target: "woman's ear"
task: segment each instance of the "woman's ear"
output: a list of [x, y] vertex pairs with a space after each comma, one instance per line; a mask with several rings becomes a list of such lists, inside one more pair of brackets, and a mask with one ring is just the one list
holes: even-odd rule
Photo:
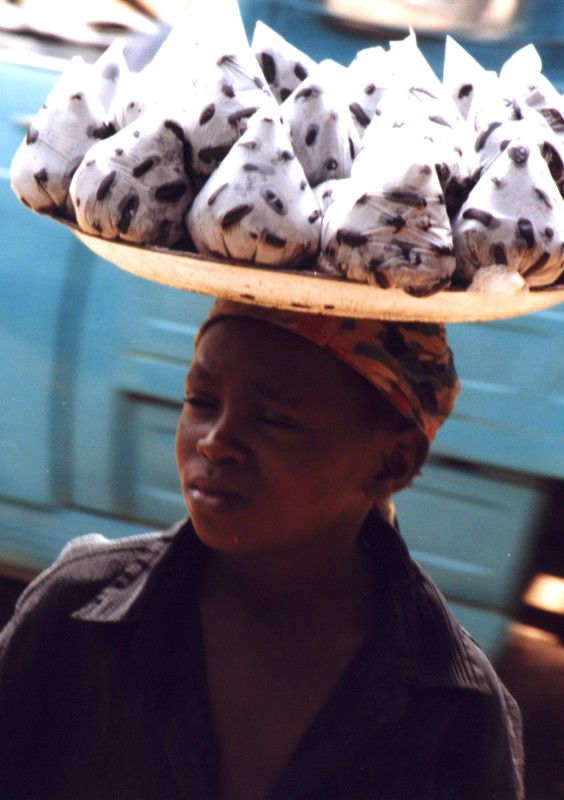
[[429, 442], [423, 432], [418, 427], [414, 426], [395, 433], [390, 438], [388, 447], [384, 447], [380, 452], [380, 464], [374, 475], [370, 485], [365, 490], [367, 496], [374, 503], [378, 503], [409, 485], [420, 469], [427, 457], [429, 449]]

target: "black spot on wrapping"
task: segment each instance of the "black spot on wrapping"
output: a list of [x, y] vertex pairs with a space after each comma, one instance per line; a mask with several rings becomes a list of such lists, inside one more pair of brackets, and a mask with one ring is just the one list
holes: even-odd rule
[[465, 84], [460, 87], [458, 94], [458, 98], [461, 100], [467, 98], [472, 93], [473, 89], [473, 84]]
[[270, 53], [263, 51], [259, 55], [258, 59], [262, 69], [265, 78], [269, 84], [274, 84], [276, 79], [277, 71], [275, 59], [273, 57]]
[[133, 177], [138, 178], [142, 177], [155, 167], [155, 166], [160, 160], [154, 157], [153, 157], [149, 157], [133, 168], [132, 173]]
[[508, 260], [505, 247], [503, 243], [499, 242], [493, 244], [491, 252], [492, 252], [492, 259], [493, 263], [506, 265], [508, 264]]
[[285, 216], [288, 212], [288, 208], [284, 199], [274, 188], [267, 186], [263, 186], [260, 190], [260, 194], [262, 198], [275, 213], [281, 216]]
[[399, 214], [391, 216], [392, 215], [383, 215], [380, 220], [382, 224], [388, 227], [392, 227], [394, 229], [394, 233], [398, 233], [406, 224], [405, 219]]
[[524, 217], [518, 218], [516, 229], [518, 236], [525, 241], [527, 248], [531, 249], [534, 248], [536, 240], [534, 227], [531, 221]]
[[308, 218], [308, 222], [312, 224], [316, 222], [320, 217], [320, 211], [316, 210], [310, 214]]
[[238, 63], [236, 55], [232, 54], [225, 54], [220, 57], [217, 62], [217, 66], [231, 65], [235, 65]]
[[38, 129], [33, 126], [30, 126], [27, 131], [26, 136], [26, 144], [29, 145], [33, 144], [37, 141], [39, 137], [39, 133]]
[[260, 172], [260, 167], [256, 164], [249, 163], [245, 163], [242, 168], [244, 172]]
[[421, 94], [431, 98], [431, 99], [438, 100], [437, 96], [428, 89], [424, 87], [419, 86], [412, 86], [409, 91], [416, 95]]
[[217, 145], [219, 146], [203, 148], [198, 152], [199, 159], [205, 164], [213, 164], [214, 162], [218, 163], [222, 161], [228, 153], [230, 149], [230, 145]]
[[313, 146], [316, 142], [319, 131], [319, 126], [316, 124], [311, 124], [308, 129], [306, 133], [305, 140], [305, 144], [308, 146]]
[[284, 162], [288, 162], [293, 161], [296, 157], [294, 153], [286, 150], [282, 150], [279, 156], [280, 160]]
[[115, 184], [117, 176], [117, 172], [114, 170], [104, 177], [100, 183], [97, 190], [96, 195], [96, 200], [99, 202], [103, 202], [109, 195], [114, 184]]
[[534, 192], [547, 208], [551, 209], [553, 208], [553, 204], [549, 197], [545, 191], [539, 188], [534, 188]]
[[183, 156], [183, 162], [186, 174], [191, 175], [192, 173], [193, 157], [193, 149], [192, 145], [185, 135], [183, 127], [177, 122], [171, 119], [168, 119], [163, 122], [163, 127], [174, 135], [178, 139], [182, 146]]
[[295, 96], [295, 100], [302, 99], [318, 98], [323, 92], [322, 88], [317, 86], [310, 86], [302, 89], [297, 92]]
[[336, 171], [338, 168], [338, 163], [336, 159], [334, 158], [328, 158], [325, 162], [324, 166], [327, 171], [332, 172]]
[[430, 116], [429, 117], [429, 121], [449, 128], [453, 128], [452, 127], [449, 122], [442, 117], [438, 115], [432, 115]]
[[361, 105], [357, 102], [354, 102], [349, 105], [349, 109], [351, 113], [358, 123], [360, 125], [365, 128], [369, 125], [371, 119]]
[[225, 183], [216, 189], [209, 197], [207, 202], [208, 206], [212, 206], [223, 191], [227, 188], [229, 184]]
[[107, 64], [103, 71], [102, 75], [103, 79], [108, 80], [114, 82], [119, 79], [120, 75], [120, 71], [119, 66], [115, 63]]
[[73, 101], [81, 102], [83, 100], [84, 96], [85, 95], [81, 92], [76, 92], [76, 93], [70, 96], [70, 100]]
[[221, 90], [224, 95], [229, 98], [235, 98], [235, 90], [232, 84], [231, 84], [226, 81], [224, 81], [221, 86]]
[[356, 156], [356, 152], [354, 144], [350, 136], [348, 140], [349, 144], [349, 151], [351, 159], [352, 160], [354, 160]]
[[254, 204], [240, 204], [225, 213], [220, 221], [221, 229], [226, 230], [236, 225], [249, 214], [254, 210]]
[[549, 261], [550, 259], [550, 255], [548, 252], [544, 252], [532, 265], [522, 272], [523, 276], [528, 278], [532, 277], [542, 271]]
[[132, 135], [136, 138], [139, 138], [140, 136], [140, 132], [139, 130], [135, 130]]
[[233, 126], [237, 126], [242, 120], [247, 119], [253, 116], [257, 112], [257, 107], [247, 107], [234, 112], [228, 116], [227, 120], [229, 124]]
[[495, 188], [499, 190], [504, 188], [506, 185], [506, 180], [498, 177], [494, 175], [491, 179], [491, 181]]
[[551, 108], [549, 109], [541, 109], [540, 112], [547, 122], [552, 129], [559, 133], [564, 132], [564, 118], [562, 114], [558, 109]]
[[360, 247], [367, 244], [369, 240], [368, 237], [357, 230], [342, 228], [337, 230], [336, 235], [336, 239], [339, 244], [354, 247]]
[[[371, 197], [370, 193], [366, 192], [358, 198], [355, 202], [355, 205], [359, 205], [362, 206], [366, 205], [369, 201]], [[323, 197], [327, 197], [327, 192], [323, 193]], [[332, 194], [332, 192], [330, 189], [330, 194]]]
[[364, 93], [368, 96], [370, 96], [376, 91], [376, 87], [374, 83], [369, 83], [371, 84], [366, 85], [364, 89]]
[[91, 130], [88, 130], [88, 135], [92, 138], [99, 140], [104, 140], [115, 134], [116, 130], [115, 126], [111, 123], [103, 123], [99, 126]]
[[37, 184], [42, 185], [46, 184], [48, 182], [49, 178], [48, 172], [46, 168], [44, 168], [34, 173], [33, 177]]
[[510, 158], [517, 166], [521, 166], [525, 164], [528, 160], [530, 153], [529, 148], [524, 145], [516, 145], [508, 148], [508, 154]]
[[265, 244], [277, 249], [281, 249], [285, 247], [288, 241], [270, 232], [265, 232], [264, 236], [264, 240]]
[[154, 198], [160, 202], [175, 202], [181, 199], [189, 187], [184, 180], [178, 179], [173, 181], [163, 184], [155, 189]]
[[246, 150], [250, 150], [251, 151], [256, 150], [260, 150], [260, 143], [250, 138], [248, 142], [237, 142], [237, 147], [242, 147]]
[[279, 90], [280, 92], [280, 96], [283, 103], [292, 93], [292, 90], [288, 88], [284, 87], [283, 87]]
[[561, 180], [564, 173], [564, 165], [561, 157], [558, 151], [548, 142], [544, 142], [541, 147], [541, 154], [548, 166], [553, 180], [558, 183]]
[[214, 103], [210, 103], [203, 109], [200, 115], [199, 120], [199, 124], [202, 126], [209, 122], [215, 114], [216, 109]]
[[306, 180], [302, 179], [300, 183], [300, 189], [301, 191], [305, 191], [308, 185]]
[[489, 212], [475, 208], [468, 208], [463, 213], [463, 219], [478, 222], [488, 229], [492, 229], [498, 226], [498, 220]]
[[480, 152], [485, 146], [488, 140], [491, 135], [497, 128], [501, 126], [501, 122], [497, 121], [489, 124], [486, 129], [480, 132], [475, 141], [475, 151]]
[[550, 227], [546, 227], [544, 230], [544, 235], [549, 242], [554, 236], [554, 230]]
[[121, 157], [124, 153], [124, 152], [123, 148], [116, 148], [114, 151], [115, 155], [119, 157]]
[[127, 196], [122, 199], [119, 204], [118, 209], [120, 215], [117, 224], [117, 228], [120, 233], [123, 234], [127, 233], [135, 215], [139, 209], [140, 201], [138, 195], [134, 192], [130, 192]]
[[427, 206], [426, 198], [421, 194], [416, 191], [397, 189], [384, 193], [384, 196], [388, 201], [398, 203], [416, 208], [423, 208]]
[[297, 62], [294, 66], [293, 71], [296, 77], [301, 81], [305, 80], [308, 76], [308, 70], [301, 63]]

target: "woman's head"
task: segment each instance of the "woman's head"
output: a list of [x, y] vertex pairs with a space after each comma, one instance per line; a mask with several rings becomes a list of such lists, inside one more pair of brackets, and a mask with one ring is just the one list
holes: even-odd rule
[[394, 407], [369, 381], [331, 351], [289, 328], [246, 313], [235, 313], [240, 307], [229, 306], [228, 313], [214, 313], [198, 338], [194, 361], [188, 375], [186, 403], [178, 428], [177, 453], [183, 491], [198, 534], [210, 547], [240, 550], [302, 543], [316, 537], [356, 533], [369, 510], [409, 482], [427, 451], [427, 441], [418, 426]]

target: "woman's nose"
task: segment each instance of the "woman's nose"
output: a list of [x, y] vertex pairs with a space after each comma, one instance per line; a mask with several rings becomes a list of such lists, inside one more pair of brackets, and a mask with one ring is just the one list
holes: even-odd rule
[[196, 442], [196, 450], [211, 462], [218, 463], [232, 461], [243, 464], [247, 456], [247, 449], [239, 427], [234, 420], [227, 415], [222, 415], [208, 428]]

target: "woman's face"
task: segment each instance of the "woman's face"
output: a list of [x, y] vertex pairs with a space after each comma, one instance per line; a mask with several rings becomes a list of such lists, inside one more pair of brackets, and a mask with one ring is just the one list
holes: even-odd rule
[[199, 538], [210, 548], [225, 552], [254, 552], [304, 544], [318, 537], [355, 535], [374, 500], [366, 490], [381, 467], [382, 453], [393, 446], [393, 437], [371, 418], [371, 386], [351, 369], [316, 345], [292, 333], [253, 319], [230, 317], [215, 322], [203, 335], [187, 377], [186, 397], [177, 432], [177, 461], [184, 498]]

